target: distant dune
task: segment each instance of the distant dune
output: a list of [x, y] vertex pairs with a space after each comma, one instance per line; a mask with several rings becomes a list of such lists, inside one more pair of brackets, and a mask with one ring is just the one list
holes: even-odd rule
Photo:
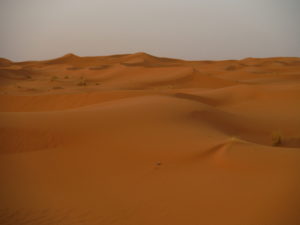
[[208, 61], [190, 61], [157, 57], [144, 53], [93, 57], [81, 57], [71, 54], [55, 59], [43, 61], [14, 62], [1, 58], [0, 67], [0, 225], [77, 225], [81, 224], [96, 225], [260, 225], [295, 225], [300, 224], [300, 77], [300, 58], [249, 58], [242, 60]]

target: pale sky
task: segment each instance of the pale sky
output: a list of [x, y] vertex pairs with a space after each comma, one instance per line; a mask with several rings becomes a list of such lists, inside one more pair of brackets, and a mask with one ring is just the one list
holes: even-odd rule
[[72, 53], [82, 56], [107, 55], [140, 52], [146, 52], [153, 55], [177, 58], [202, 60], [207, 59], [237, 59], [249, 57], [300, 56], [300, 0], [0, 0], [0, 56], [16, 61], [46, 59], [58, 57], [68, 53]]

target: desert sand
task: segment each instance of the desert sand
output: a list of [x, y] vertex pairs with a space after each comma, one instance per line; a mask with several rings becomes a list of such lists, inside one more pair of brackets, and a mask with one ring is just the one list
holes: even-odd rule
[[166, 225], [296, 225], [300, 223], [300, 58], [249, 58], [241, 60], [211, 61], [190, 61], [157, 57], [144, 53], [94, 57], [81, 57], [71, 54], [52, 60], [40, 61], [14, 62], [0, 58], [0, 225], [6, 225]]

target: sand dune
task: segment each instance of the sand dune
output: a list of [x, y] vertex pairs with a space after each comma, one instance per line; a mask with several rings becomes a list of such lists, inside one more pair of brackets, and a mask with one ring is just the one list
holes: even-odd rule
[[250, 225], [257, 224], [290, 225], [300, 224], [299, 210], [300, 206], [299, 188], [300, 154], [300, 58], [276, 58], [217, 61], [189, 61], [157, 57], [144, 53], [94, 57], [81, 57], [71, 54], [55, 59], [43, 61], [13, 62], [0, 58], [0, 179], [1, 183], [0, 200], [0, 224], [35, 225], [58, 224], [63, 225], [92, 224], [195, 225]]

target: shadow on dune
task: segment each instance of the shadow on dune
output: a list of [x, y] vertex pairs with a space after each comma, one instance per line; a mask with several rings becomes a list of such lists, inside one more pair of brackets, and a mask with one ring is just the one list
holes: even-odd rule
[[[215, 109], [209, 109], [201, 111], [195, 111], [189, 114], [189, 118], [193, 121], [197, 123], [201, 126], [201, 124], [207, 124], [217, 130], [228, 136], [235, 138], [235, 137], [245, 141], [250, 142], [257, 144], [269, 146], [275, 146], [275, 145], [272, 139], [272, 133], [275, 129], [275, 127], [268, 123], [263, 121], [245, 117], [240, 115], [237, 115], [219, 110]], [[286, 137], [282, 136], [280, 143], [277, 147], [298, 148], [300, 147], [300, 137]]]

